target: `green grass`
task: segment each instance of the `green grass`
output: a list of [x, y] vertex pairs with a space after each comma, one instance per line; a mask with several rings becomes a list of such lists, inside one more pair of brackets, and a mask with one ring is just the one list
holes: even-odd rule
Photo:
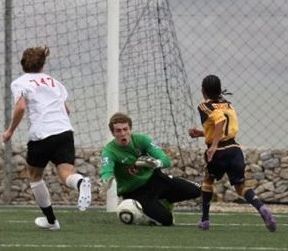
[[34, 218], [40, 215], [40, 211], [36, 208], [12, 208], [2, 207], [0, 211], [0, 251], [22, 250], [59, 250], [63, 251], [70, 250], [151, 250], [155, 251], [160, 250], [225, 250], [229, 251], [238, 250], [273, 251], [288, 251], [288, 216], [283, 214], [276, 215], [278, 224], [278, 228], [275, 233], [271, 233], [265, 228], [261, 218], [257, 214], [247, 213], [236, 213], [214, 214], [211, 215], [212, 226], [210, 231], [201, 231], [197, 229], [196, 224], [199, 218], [199, 213], [175, 213], [176, 225], [171, 227], [147, 226], [124, 225], [119, 221], [114, 213], [108, 213], [100, 210], [92, 209], [85, 212], [79, 212], [75, 209], [70, 209], [56, 208], [55, 212], [61, 225], [61, 230], [54, 232], [37, 229], [34, 223]]

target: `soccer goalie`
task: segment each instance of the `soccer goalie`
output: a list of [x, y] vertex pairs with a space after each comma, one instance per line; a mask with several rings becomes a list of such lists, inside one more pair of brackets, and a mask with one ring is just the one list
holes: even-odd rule
[[195, 128], [189, 129], [189, 134], [192, 138], [199, 137], [205, 137], [205, 141], [207, 145], [205, 156], [207, 167], [201, 189], [202, 191], [202, 218], [198, 226], [204, 230], [208, 230], [210, 225], [209, 218], [209, 213], [210, 203], [213, 193], [213, 184], [215, 179], [220, 180], [226, 172], [231, 185], [234, 185], [237, 194], [244, 197], [248, 203], [257, 209], [263, 219], [268, 230], [272, 232], [276, 231], [276, 222], [274, 217], [271, 213], [267, 206], [263, 204], [255, 194], [253, 189], [245, 186], [245, 163], [243, 153], [239, 145], [235, 140], [236, 135], [238, 131], [238, 124], [236, 112], [230, 102], [224, 99], [223, 95], [228, 94], [226, 90], [222, 91], [220, 79], [214, 75], [208, 75], [203, 79], [202, 86], [202, 93], [205, 100], [198, 107], [203, 128], [203, 131]]
[[125, 114], [117, 113], [110, 118], [109, 127], [114, 139], [105, 146], [102, 151], [102, 164], [100, 172], [101, 178], [104, 182], [109, 182], [114, 176], [117, 184], [117, 194], [125, 199], [133, 199], [137, 201], [141, 204], [144, 214], [156, 222], [166, 226], [173, 225], [173, 216], [170, 210], [163, 204], [163, 199], [171, 203], [187, 200], [199, 197], [201, 193], [199, 185], [181, 178], [171, 177], [163, 173], [161, 169], [171, 167], [171, 161], [161, 148], [154, 144], [150, 137], [144, 134], [140, 134], [132, 133], [132, 119]]

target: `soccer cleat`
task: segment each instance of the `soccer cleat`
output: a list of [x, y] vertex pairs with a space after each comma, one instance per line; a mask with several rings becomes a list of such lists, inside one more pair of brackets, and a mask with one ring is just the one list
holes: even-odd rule
[[267, 205], [262, 205], [264, 206], [261, 206], [259, 210], [260, 214], [264, 221], [267, 228], [270, 232], [275, 232], [276, 230], [276, 220], [270, 211], [266, 206]]
[[48, 223], [48, 222], [46, 217], [38, 217], [35, 219], [35, 223], [39, 228], [53, 231], [60, 230], [60, 225], [58, 221], [59, 220], [55, 220], [54, 224], [52, 224]]
[[210, 224], [209, 220], [203, 220], [205, 221], [200, 221], [198, 224], [198, 228], [202, 229], [203, 230], [209, 230]]
[[80, 211], [84, 211], [90, 206], [91, 200], [91, 183], [89, 178], [88, 177], [84, 177], [80, 185], [79, 194], [78, 203], [78, 207]]

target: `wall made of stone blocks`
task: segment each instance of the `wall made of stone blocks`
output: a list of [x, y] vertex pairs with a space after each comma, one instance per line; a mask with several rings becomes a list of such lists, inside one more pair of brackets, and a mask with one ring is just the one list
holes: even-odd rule
[[[266, 202], [273, 203], [288, 203], [288, 150], [268, 150], [244, 149], [246, 164], [246, 181], [248, 185], [254, 188], [259, 198]], [[7, 177], [5, 177], [3, 154], [3, 149], [1, 150], [0, 161], [0, 178], [1, 182], [0, 189], [0, 204], [27, 205], [35, 205], [34, 199], [29, 184], [27, 176], [26, 163], [25, 159], [26, 151], [24, 147], [18, 146], [13, 148], [13, 155], [11, 171], [12, 183], [10, 191], [9, 198], [7, 198], [7, 187], [5, 187]], [[204, 153], [204, 149], [193, 149], [189, 151], [184, 151], [180, 154], [176, 149], [170, 148], [165, 149], [173, 161], [173, 166], [170, 170], [166, 170], [167, 173], [201, 183], [203, 177], [205, 165], [203, 157]], [[93, 188], [93, 206], [101, 206], [105, 205], [106, 193], [102, 191], [99, 178], [100, 155], [100, 151], [96, 149], [77, 149], [76, 154], [76, 165], [77, 171], [91, 177]], [[61, 183], [56, 174], [56, 170], [52, 163], [45, 168], [45, 180], [50, 191], [53, 204], [62, 205], [76, 205], [78, 192], [68, 188]], [[220, 202], [233, 202], [243, 200], [235, 192], [234, 188], [230, 185], [226, 176], [221, 180], [216, 182], [214, 200]], [[193, 202], [199, 204], [199, 199]]]

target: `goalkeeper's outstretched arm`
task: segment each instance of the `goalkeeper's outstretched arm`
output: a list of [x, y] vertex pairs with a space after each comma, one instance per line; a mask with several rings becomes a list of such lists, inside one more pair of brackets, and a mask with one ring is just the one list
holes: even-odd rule
[[114, 166], [115, 164], [113, 160], [112, 162], [110, 155], [109, 157], [109, 153], [106, 153], [104, 149], [101, 156], [101, 164], [100, 173], [100, 177], [103, 182], [107, 182], [113, 178], [114, 176]]

